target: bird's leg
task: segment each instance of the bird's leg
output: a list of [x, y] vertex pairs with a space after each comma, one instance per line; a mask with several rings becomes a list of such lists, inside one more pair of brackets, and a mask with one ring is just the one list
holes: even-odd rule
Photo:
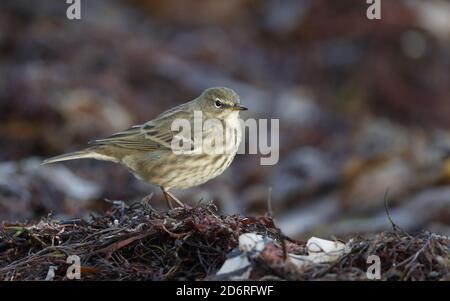
[[167, 191], [165, 192], [180, 206], [184, 208], [186, 208], [186, 205], [178, 199], [171, 193]]
[[149, 205], [151, 198], [152, 200], [153, 195], [153, 192], [151, 193], [150, 194], [145, 196], [141, 201], [141, 203], [146, 204], [144, 205], [151, 206]]
[[170, 197], [167, 191], [162, 187], [161, 188], [162, 191], [168, 206], [170, 209], [174, 209], [173, 205], [170, 199]]

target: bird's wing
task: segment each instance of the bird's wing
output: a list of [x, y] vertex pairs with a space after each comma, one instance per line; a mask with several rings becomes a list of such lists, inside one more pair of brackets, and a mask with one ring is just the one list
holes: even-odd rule
[[[188, 113], [186, 111], [172, 110], [162, 114], [155, 119], [144, 124], [134, 126], [128, 129], [114, 134], [103, 139], [94, 140], [89, 142], [90, 145], [110, 145], [137, 150], [150, 151], [158, 149], [171, 149], [171, 144], [176, 134], [178, 140], [183, 140], [185, 145], [189, 144], [194, 146], [193, 139], [193, 125]], [[176, 119], [182, 119], [189, 120], [191, 127], [191, 135], [182, 136], [178, 133], [171, 130], [171, 122]]]
[[170, 149], [171, 142], [173, 138], [173, 134], [170, 130], [168, 131], [159, 129], [150, 122], [149, 123], [134, 126], [124, 131], [119, 132], [103, 139], [94, 140], [89, 142], [90, 145], [98, 146], [101, 145], [109, 145], [138, 150], [150, 151], [157, 149]]

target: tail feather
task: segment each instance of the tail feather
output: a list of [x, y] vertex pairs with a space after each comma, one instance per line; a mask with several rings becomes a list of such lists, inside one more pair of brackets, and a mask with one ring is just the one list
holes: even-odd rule
[[108, 161], [112, 161], [116, 162], [117, 160], [114, 158], [104, 155], [98, 153], [91, 149], [87, 149], [85, 150], [77, 151], [57, 156], [53, 157], [47, 159], [42, 162], [42, 165], [54, 163], [58, 162], [71, 160], [88, 158], [91, 159], [103, 160]]

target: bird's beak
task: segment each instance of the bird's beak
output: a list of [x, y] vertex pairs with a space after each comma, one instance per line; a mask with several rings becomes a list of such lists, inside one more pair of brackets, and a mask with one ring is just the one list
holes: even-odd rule
[[232, 110], [239, 111], [243, 111], [248, 110], [248, 108], [239, 104], [235, 104], [232, 108]]

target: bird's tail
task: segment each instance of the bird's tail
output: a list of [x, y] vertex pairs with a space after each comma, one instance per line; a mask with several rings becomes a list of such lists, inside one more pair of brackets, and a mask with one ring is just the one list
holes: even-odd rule
[[64, 161], [87, 158], [100, 160], [111, 161], [116, 161], [115, 158], [114, 158], [104, 155], [97, 153], [94, 149], [90, 148], [86, 148], [88, 149], [73, 152], [53, 157], [47, 159], [42, 162], [42, 165], [59, 162]]

